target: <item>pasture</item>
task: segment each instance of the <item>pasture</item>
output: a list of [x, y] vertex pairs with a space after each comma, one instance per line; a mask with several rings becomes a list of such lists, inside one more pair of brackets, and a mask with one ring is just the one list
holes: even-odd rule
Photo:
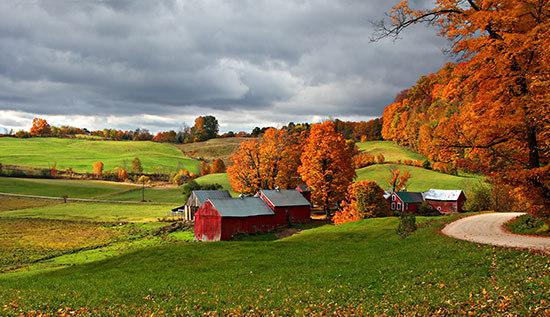
[[[352, 315], [460, 315], [542, 315], [550, 293], [549, 258], [521, 251], [482, 246], [440, 235], [438, 231], [451, 217], [419, 218], [420, 229], [404, 240], [395, 234], [396, 218], [370, 219], [340, 226], [324, 225], [281, 240], [267, 241], [241, 241], [210, 243], [171, 242], [142, 244], [128, 252], [86, 261], [79, 254], [63, 256], [65, 260], [73, 258], [77, 264], [55, 270], [39, 271], [22, 271], [0, 274], [0, 302], [10, 304], [0, 307], [0, 314], [10, 316], [33, 310], [43, 312], [99, 312], [104, 315], [145, 315], [157, 314], [177, 315], [209, 313], [267, 315]], [[91, 250], [88, 255], [97, 254], [98, 250]]]
[[407, 170], [412, 174], [407, 184], [407, 191], [425, 191], [431, 188], [442, 189], [458, 189], [467, 190], [472, 183], [482, 181], [483, 177], [476, 175], [458, 175], [458, 176], [446, 174], [431, 170], [424, 169], [419, 167], [410, 166], [395, 164], [377, 164], [356, 170], [357, 176], [355, 181], [366, 180], [371, 180], [376, 181], [384, 190], [389, 187], [387, 180], [389, 178], [391, 169], [396, 168], [403, 170]]
[[365, 142], [360, 142], [356, 143], [360, 151], [363, 151], [373, 155], [383, 154], [387, 162], [394, 162], [408, 160], [425, 160], [425, 157], [404, 147], [400, 146], [395, 143], [391, 141], [369, 141]]
[[211, 139], [203, 142], [199, 142], [177, 145], [178, 148], [187, 156], [195, 158], [199, 158], [211, 161], [218, 158], [223, 159], [227, 165], [230, 157], [242, 141], [248, 140], [253, 138], [241, 138], [233, 137], [231, 138], [221, 138]]
[[161, 217], [167, 216], [174, 206], [171, 204], [166, 205], [138, 204], [140, 203], [129, 204], [100, 202], [102, 203], [79, 202], [74, 202], [70, 203], [62, 203], [33, 208], [4, 211], [0, 213], [0, 219], [30, 219], [35, 218], [57, 220], [85, 221], [102, 222], [142, 222], [155, 221]]
[[97, 141], [78, 139], [40, 138], [19, 139], [8, 137], [0, 138], [0, 163], [23, 166], [47, 168], [56, 164], [57, 169], [63, 169], [71, 168], [76, 172], [92, 172], [92, 164], [98, 161], [104, 162], [104, 171], [110, 171], [117, 167], [125, 167], [130, 170], [132, 160], [137, 156], [141, 161], [145, 173], [170, 173], [184, 168], [194, 173], [198, 172], [198, 161], [184, 156], [180, 150], [173, 145], [146, 141]]
[[122, 183], [99, 181], [91, 181], [52, 179], [16, 178], [4, 177], [0, 177], [0, 193], [6, 193], [45, 196], [60, 197], [66, 195], [71, 198], [97, 198], [106, 195], [124, 192], [130, 190], [138, 188], [134, 185]]
[[231, 191], [231, 187], [226, 173], [217, 173], [213, 174], [209, 174], [198, 178], [195, 181], [200, 184], [212, 184], [216, 183], [222, 185], [223, 188]]

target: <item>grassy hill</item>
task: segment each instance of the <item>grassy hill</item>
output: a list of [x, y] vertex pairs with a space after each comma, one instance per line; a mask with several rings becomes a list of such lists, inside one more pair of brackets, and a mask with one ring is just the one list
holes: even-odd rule
[[24, 271], [0, 274], [0, 302], [14, 304], [0, 307], [2, 315], [17, 315], [30, 310], [57, 312], [59, 308], [84, 309], [107, 315], [148, 315], [162, 311], [168, 315], [195, 314], [217, 310], [222, 315], [243, 315], [247, 313], [257, 315], [414, 315], [458, 315], [471, 313], [475, 315], [540, 315], [550, 293], [547, 257], [522, 251], [494, 248], [452, 239], [437, 233], [442, 222], [451, 221], [448, 217], [420, 218], [421, 228], [409, 238], [401, 239], [395, 233], [397, 218], [370, 219], [340, 226], [325, 225], [282, 240], [268, 241], [244, 241], [213, 243], [160, 242], [152, 247], [146, 245], [113, 255], [112, 248], [85, 251], [50, 260], [46, 271]]
[[406, 160], [425, 160], [426, 158], [420, 154], [414, 152], [406, 148], [402, 147], [391, 141], [369, 141], [365, 142], [358, 142], [357, 145], [360, 150], [375, 155], [381, 153], [385, 156], [385, 160], [389, 162], [395, 162], [399, 160], [403, 161]]
[[155, 221], [157, 218], [167, 216], [170, 211], [171, 205], [128, 204], [105, 203], [74, 202], [76, 203], [63, 203], [50, 205], [34, 208], [5, 211], [0, 213], [0, 218], [33, 218], [63, 220], [105, 222], [140, 222]]
[[176, 147], [170, 144], [164, 144], [146, 141], [96, 141], [76, 139], [42, 138], [19, 139], [7, 138], [0, 138], [0, 163], [24, 166], [47, 168], [55, 163], [58, 169], [72, 168], [75, 172], [91, 172], [93, 162], [102, 161], [105, 165], [103, 170], [111, 170], [118, 166], [131, 166], [131, 161], [136, 157], [140, 158], [144, 171], [149, 173], [160, 172], [173, 172], [179, 167], [196, 173], [198, 169], [198, 161], [184, 156]]
[[130, 184], [109, 182], [53, 179], [12, 178], [4, 177], [0, 177], [0, 192], [6, 193], [32, 195], [61, 197], [65, 195], [71, 198], [97, 198], [106, 195], [124, 192], [136, 188], [136, 186]]
[[223, 159], [227, 164], [231, 155], [237, 148], [241, 142], [252, 138], [240, 138], [234, 137], [232, 138], [222, 138], [212, 139], [204, 142], [200, 142], [177, 145], [180, 150], [186, 155], [190, 157], [199, 158], [205, 159], [210, 161], [214, 159], [219, 158]]
[[402, 170], [407, 170], [411, 173], [411, 177], [408, 183], [407, 189], [410, 191], [425, 191], [431, 188], [444, 189], [467, 189], [470, 184], [483, 180], [483, 177], [475, 175], [464, 175], [456, 176], [442, 173], [417, 167], [394, 164], [377, 164], [356, 170], [357, 175], [356, 180], [374, 180], [384, 189], [388, 188], [387, 180], [389, 177], [391, 168], [398, 168]]

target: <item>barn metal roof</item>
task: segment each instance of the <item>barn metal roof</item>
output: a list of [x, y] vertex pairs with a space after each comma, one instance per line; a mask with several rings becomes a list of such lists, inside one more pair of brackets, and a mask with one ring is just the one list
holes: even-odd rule
[[424, 200], [425, 199], [431, 200], [450, 201], [454, 201], [458, 200], [458, 199], [463, 192], [462, 190], [449, 190], [433, 189], [429, 189], [428, 191], [423, 193]]
[[206, 200], [211, 198], [214, 199], [218, 199], [231, 198], [231, 196], [228, 190], [195, 190], [191, 193], [194, 194], [199, 202], [201, 206]]
[[274, 215], [274, 213], [262, 199], [255, 197], [242, 197], [240, 198], [209, 198], [209, 200], [220, 214], [223, 217], [244, 217], [264, 215]]
[[310, 204], [306, 198], [302, 194], [296, 190], [287, 190], [277, 189], [275, 190], [261, 190], [260, 192], [276, 207], [306, 206], [309, 206]]
[[422, 193], [418, 192], [409, 192], [399, 191], [401, 192], [396, 192], [396, 195], [405, 203], [422, 203], [423, 201], [423, 197]]

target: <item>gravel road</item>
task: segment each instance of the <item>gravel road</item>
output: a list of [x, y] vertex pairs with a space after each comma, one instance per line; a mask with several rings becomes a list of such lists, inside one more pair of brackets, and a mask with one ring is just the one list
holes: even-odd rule
[[471, 216], [455, 221], [445, 226], [442, 232], [446, 235], [459, 239], [484, 244], [542, 251], [550, 254], [550, 237], [539, 237], [513, 234], [504, 230], [503, 225], [508, 221], [525, 213], [513, 213], [490, 213]]

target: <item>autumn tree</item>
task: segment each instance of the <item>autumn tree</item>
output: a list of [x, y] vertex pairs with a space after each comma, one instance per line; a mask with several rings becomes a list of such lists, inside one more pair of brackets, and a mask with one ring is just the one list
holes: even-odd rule
[[211, 165], [211, 173], [224, 173], [226, 172], [226, 168], [225, 164], [223, 160], [218, 158], [213, 161]]
[[261, 138], [252, 140], [248, 140], [241, 142], [238, 148], [231, 158], [232, 163], [227, 169], [228, 177], [233, 190], [241, 193], [252, 194], [261, 189], [273, 189], [276, 187], [285, 188], [294, 188], [299, 183], [299, 179], [297, 171], [300, 164], [300, 157], [302, 150], [302, 141], [300, 133], [290, 133], [285, 129], [278, 130], [271, 128], [266, 130]]
[[97, 176], [101, 176], [103, 173], [104, 163], [100, 161], [97, 162], [96, 162], [92, 165], [93, 171], [93, 173]]
[[212, 173], [211, 172], [211, 166], [205, 161], [201, 161], [199, 169], [200, 172], [198, 173], [202, 176]]
[[191, 130], [191, 132], [196, 142], [197, 141], [203, 141], [208, 140], [214, 138], [218, 135], [219, 125], [217, 119], [213, 116], [200, 116], [195, 119], [195, 123]]
[[160, 131], [162, 132], [158, 132], [152, 140], [156, 142], [169, 143], [176, 143], [177, 139], [177, 133], [174, 131]]
[[406, 28], [416, 23], [427, 23], [437, 28], [439, 33], [451, 42], [451, 51], [463, 59], [454, 68], [448, 81], [440, 83], [434, 92], [449, 103], [459, 104], [460, 109], [446, 118], [445, 124], [440, 124], [433, 129], [435, 136], [434, 147], [436, 151], [446, 155], [448, 160], [457, 161], [464, 160], [467, 165], [501, 179], [516, 188], [512, 194], [525, 198], [526, 210], [543, 217], [550, 218], [550, 187], [548, 157], [550, 113], [549, 88], [550, 74], [550, 5], [547, 0], [510, 1], [506, 0], [485, 1], [475, 0], [442, 0], [436, 2], [433, 8], [416, 10], [404, 0], [389, 12], [391, 24], [380, 23], [378, 37], [397, 36]]
[[38, 118], [34, 118], [33, 121], [32, 126], [29, 132], [31, 136], [37, 136], [41, 137], [50, 136], [51, 134], [51, 128], [47, 121], [44, 119]]
[[143, 173], [143, 168], [141, 162], [139, 158], [135, 157], [132, 161], [131, 165], [131, 169], [132, 173], [139, 174], [139, 173]]
[[390, 176], [388, 179], [388, 183], [392, 189], [393, 192], [402, 191], [406, 189], [406, 185], [411, 176], [410, 172], [408, 170], [402, 171], [401, 170], [396, 168], [397, 169], [391, 169], [390, 172]]
[[330, 121], [326, 121], [322, 123], [313, 125], [303, 151], [301, 158], [301, 165], [298, 170], [303, 180], [312, 190], [312, 201], [317, 205], [322, 207], [328, 218], [331, 214], [331, 209], [339, 203], [344, 197], [348, 187], [355, 177], [355, 171], [352, 158], [352, 151], [341, 134], [336, 132], [334, 123]]
[[359, 181], [351, 184], [348, 188], [346, 199], [341, 204], [342, 210], [336, 212], [333, 218], [334, 224], [339, 224], [364, 219], [368, 217], [374, 217], [389, 216], [390, 212], [387, 201], [383, 198], [384, 191], [375, 181]]

